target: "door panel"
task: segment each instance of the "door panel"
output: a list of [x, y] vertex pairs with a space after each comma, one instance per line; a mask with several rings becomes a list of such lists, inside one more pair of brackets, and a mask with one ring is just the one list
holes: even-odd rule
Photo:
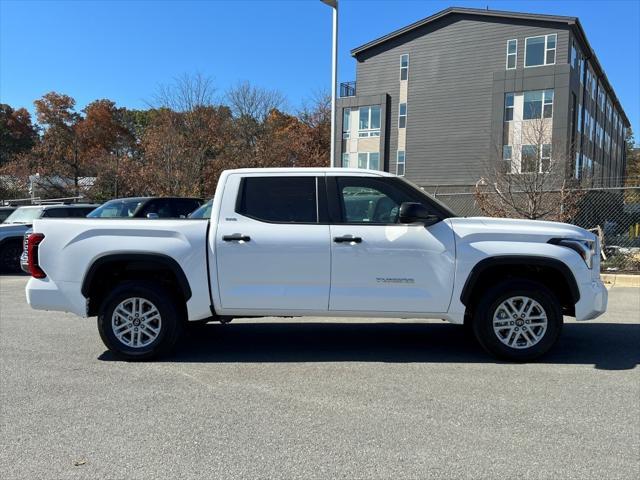
[[391, 311], [404, 312], [446, 312], [450, 303], [455, 263], [453, 243], [453, 233], [447, 222], [443, 221], [427, 228], [421, 225], [388, 225], [384, 226], [366, 225], [331, 225], [331, 239], [351, 235], [360, 238], [362, 242], [332, 242], [332, 263], [330, 305], [331, 310]]
[[406, 201], [424, 201], [420, 193], [413, 193], [395, 178], [351, 178], [336, 178], [334, 195], [338, 198], [339, 221], [332, 224], [330, 229], [332, 261], [330, 303], [330, 310], [343, 311], [409, 312], [438, 313], [447, 311], [452, 294], [455, 266], [455, 243], [453, 232], [448, 222], [441, 221], [429, 227], [419, 224], [398, 224], [397, 219], [400, 205]]
[[[243, 189], [246, 183], [240, 184], [240, 175], [230, 176], [225, 187], [215, 242], [216, 248], [217, 278], [211, 283], [218, 286], [222, 309], [269, 310], [328, 310], [330, 275], [330, 255], [329, 226], [316, 223], [298, 223], [309, 219], [309, 214], [317, 218], [317, 205], [308, 203], [317, 201], [315, 176], [303, 176], [298, 174], [281, 184], [265, 184], [268, 188], [252, 193]], [[299, 186], [313, 181], [312, 197], [299, 198]], [[244, 196], [239, 200], [228, 192], [238, 192]], [[248, 216], [269, 217], [269, 222]], [[282, 216], [287, 223], [277, 223], [278, 216]], [[262, 178], [266, 175], [252, 174], [254, 178]], [[243, 210], [242, 201], [247, 204], [247, 211]]]

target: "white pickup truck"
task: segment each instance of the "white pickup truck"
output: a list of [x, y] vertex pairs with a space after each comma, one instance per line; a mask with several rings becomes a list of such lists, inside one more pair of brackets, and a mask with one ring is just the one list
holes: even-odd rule
[[35, 309], [68, 311], [84, 317], [98, 316], [98, 329], [105, 345], [119, 357], [131, 360], [149, 359], [169, 351], [189, 322], [227, 321], [234, 317], [287, 316], [438, 318], [469, 326], [484, 349], [505, 360], [528, 361], [548, 351], [560, 335], [564, 314], [588, 321], [605, 312], [608, 294], [599, 277], [599, 245], [596, 236], [578, 227], [562, 223], [489, 218], [461, 218], [412, 183], [387, 173], [352, 169], [289, 169], [235, 169], [222, 173], [213, 200], [210, 219], [157, 220], [139, 219], [94, 219], [35, 220], [32, 233], [25, 241], [30, 279], [26, 288], [27, 302]]

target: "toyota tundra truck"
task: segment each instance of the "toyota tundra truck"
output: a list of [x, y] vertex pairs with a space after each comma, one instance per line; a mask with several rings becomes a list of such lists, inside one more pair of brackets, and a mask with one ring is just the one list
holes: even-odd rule
[[34, 220], [32, 233], [25, 240], [28, 269], [32, 277], [26, 287], [26, 299], [33, 309], [71, 312], [82, 317], [97, 317], [98, 332], [107, 348], [125, 360], [145, 360], [168, 354], [186, 326], [243, 317], [281, 316], [380, 317], [446, 320], [469, 327], [483, 348], [495, 356], [512, 361], [529, 361], [547, 352], [558, 340], [565, 315], [581, 320], [595, 319], [607, 309], [607, 291], [600, 279], [598, 238], [582, 228], [563, 223], [497, 218], [463, 218], [407, 180], [384, 172], [342, 168], [324, 169], [233, 169], [222, 173], [211, 206], [210, 218], [171, 220], [126, 219]]

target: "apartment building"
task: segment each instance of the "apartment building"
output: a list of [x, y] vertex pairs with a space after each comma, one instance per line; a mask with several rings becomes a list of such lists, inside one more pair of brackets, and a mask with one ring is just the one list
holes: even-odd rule
[[352, 50], [352, 56], [357, 60], [356, 81], [342, 83], [337, 108], [336, 166], [376, 169], [397, 173], [421, 185], [470, 185], [498, 166], [513, 174], [526, 174], [553, 170], [586, 183], [613, 186], [622, 185], [625, 165], [624, 141], [629, 122], [577, 18], [570, 17], [460, 8], [449, 8]]

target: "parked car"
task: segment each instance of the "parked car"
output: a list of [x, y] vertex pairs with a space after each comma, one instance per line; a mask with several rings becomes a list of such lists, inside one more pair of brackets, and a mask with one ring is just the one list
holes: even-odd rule
[[23, 247], [23, 235], [31, 226], [35, 219], [48, 218], [83, 218], [99, 205], [95, 204], [50, 204], [48, 205], [23, 206], [16, 209], [0, 226], [0, 271], [13, 273], [20, 271], [20, 258]]
[[117, 356], [131, 360], [149, 359], [170, 351], [187, 322], [226, 321], [233, 317], [278, 316], [306, 316], [439, 318], [470, 327], [480, 344], [489, 352], [505, 360], [528, 361], [545, 353], [557, 342], [565, 314], [584, 321], [599, 317], [607, 307], [607, 291], [600, 279], [597, 236], [581, 228], [563, 223], [493, 218], [461, 218], [431, 196], [404, 179], [383, 172], [352, 169], [289, 169], [237, 169], [223, 172], [214, 197], [210, 221], [136, 220], [47, 222], [36, 220], [27, 242], [28, 264], [32, 277], [25, 288], [28, 301], [33, 309], [69, 311], [84, 317], [98, 316], [98, 330], [105, 345]]
[[10, 214], [14, 212], [18, 207], [16, 206], [0, 206], [0, 224], [2, 224]]
[[110, 200], [105, 203], [88, 215], [89, 218], [148, 218], [152, 219], [165, 218], [185, 218], [192, 212], [202, 205], [203, 200], [198, 198], [178, 197], [132, 197]]

